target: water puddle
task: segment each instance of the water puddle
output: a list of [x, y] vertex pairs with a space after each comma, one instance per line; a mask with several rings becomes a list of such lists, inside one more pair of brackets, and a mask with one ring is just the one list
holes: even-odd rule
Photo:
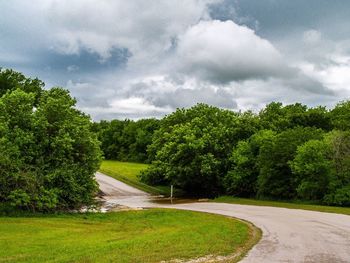
[[186, 198], [173, 198], [171, 201], [171, 198], [157, 197], [156, 198], [152, 198], [150, 201], [153, 203], [165, 205], [172, 204], [181, 204], [192, 203], [203, 202], [207, 202], [210, 200], [208, 199], [204, 199]]

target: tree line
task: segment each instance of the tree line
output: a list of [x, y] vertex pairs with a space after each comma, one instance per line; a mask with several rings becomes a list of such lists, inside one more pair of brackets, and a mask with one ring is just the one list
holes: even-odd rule
[[221, 109], [203, 104], [199, 104], [189, 109], [179, 109], [161, 120], [159, 129], [155, 131], [152, 142], [148, 148], [149, 159], [153, 161], [148, 169], [141, 174], [142, 181], [154, 185], [174, 185], [191, 195], [212, 197], [222, 194], [244, 197], [285, 200], [304, 200], [331, 205], [350, 206], [350, 101], [338, 103], [332, 111], [322, 107], [309, 108], [299, 103], [284, 106], [280, 103], [272, 102], [257, 114], [250, 112], [235, 112]]
[[213, 197], [223, 194], [245, 197], [291, 200], [304, 200], [331, 205], [350, 206], [350, 101], [339, 102], [331, 111], [322, 106], [310, 108], [299, 103], [288, 105], [276, 102], [270, 103], [257, 114], [250, 112], [234, 112], [200, 103], [188, 109], [179, 109], [161, 119], [119, 120], [92, 122], [90, 117], [76, 108], [76, 101], [67, 90], [57, 87], [45, 89], [42, 80], [28, 78], [16, 71], [0, 69], [0, 202], [13, 207], [41, 211], [74, 209], [93, 204], [98, 188], [93, 175], [99, 167], [102, 156], [107, 159], [150, 163], [150, 167], [139, 176], [142, 181], [152, 185], [174, 185], [188, 195]]
[[350, 101], [339, 102], [331, 111], [322, 106], [310, 108], [299, 103], [287, 105], [277, 102], [270, 103], [257, 114], [250, 112], [233, 112], [204, 104], [200, 104], [188, 109], [179, 109], [160, 120], [150, 119], [135, 121], [125, 120], [103, 121], [95, 124], [95, 129], [102, 144], [102, 150], [106, 158], [111, 159], [146, 162], [151, 164], [148, 169], [141, 174], [141, 181], [153, 185], [172, 185], [185, 191], [187, 195], [212, 197], [224, 194], [242, 197], [285, 200], [301, 200], [333, 205], [350, 206]]
[[149, 156], [147, 152], [147, 148], [152, 142], [152, 138], [155, 130], [159, 129], [160, 120], [154, 119], [143, 119], [136, 121], [125, 119], [127, 120], [116, 120], [108, 121], [102, 120], [102, 121], [93, 123], [93, 131], [97, 134], [98, 138], [101, 143], [101, 148], [106, 159], [125, 161], [146, 163], [150, 162]]

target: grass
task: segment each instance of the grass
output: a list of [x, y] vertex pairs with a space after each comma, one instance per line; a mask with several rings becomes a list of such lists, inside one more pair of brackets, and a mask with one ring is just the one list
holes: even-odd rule
[[349, 215], [350, 215], [350, 208], [348, 207], [340, 207], [326, 206], [310, 204], [300, 203], [287, 202], [275, 201], [257, 200], [253, 199], [240, 198], [228, 196], [222, 196], [212, 200], [215, 202], [227, 203], [238, 204], [248, 205], [265, 206], [280, 207], [294, 209], [299, 209], [315, 211], [334, 213]]
[[0, 217], [0, 262], [126, 262], [158, 262], [162, 260], [181, 259], [188, 259], [208, 255], [228, 255], [239, 250], [241, 256], [257, 242], [260, 237], [255, 228], [244, 222], [227, 217], [203, 213], [165, 209], [152, 209], [139, 211], [118, 212], [102, 214], [76, 214], [16, 217]]
[[141, 171], [147, 169], [148, 165], [146, 164], [134, 163], [128, 162], [124, 162], [109, 160], [104, 160], [101, 165], [99, 170], [100, 172], [112, 177], [125, 183], [141, 190], [152, 194], [161, 195], [170, 195], [170, 187], [162, 186], [150, 186], [141, 182], [138, 177]]
[[149, 165], [138, 163], [124, 162], [108, 160], [104, 160], [102, 163], [100, 168], [101, 172], [104, 171], [115, 174], [115, 176], [121, 176], [126, 178], [132, 181], [139, 181], [137, 175], [143, 170], [147, 169]]

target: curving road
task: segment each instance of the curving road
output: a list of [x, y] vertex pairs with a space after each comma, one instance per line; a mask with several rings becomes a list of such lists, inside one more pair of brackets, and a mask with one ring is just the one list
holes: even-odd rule
[[148, 194], [129, 186], [103, 174], [97, 173], [96, 178], [100, 185], [100, 188], [105, 194], [106, 203], [123, 205], [136, 208], [139, 207], [163, 207], [206, 212], [230, 216], [243, 219], [251, 222], [262, 230], [263, 234], [261, 241], [255, 246], [241, 262], [273, 263], [276, 262], [296, 262], [335, 263], [350, 262], [350, 216], [328, 213], [283, 208], [213, 203], [193, 203], [170, 205], [163, 205], [150, 202], [151, 198]]

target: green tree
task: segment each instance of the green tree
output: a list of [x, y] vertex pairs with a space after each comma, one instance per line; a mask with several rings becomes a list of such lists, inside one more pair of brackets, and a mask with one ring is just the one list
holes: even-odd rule
[[190, 195], [201, 195], [214, 196], [223, 191], [223, 177], [227, 173], [229, 166], [229, 162], [228, 158], [233, 148], [241, 139], [245, 139], [258, 129], [252, 126], [248, 129], [239, 123], [247, 122], [250, 117], [244, 116], [227, 110], [223, 110], [203, 104], [199, 104], [189, 109], [179, 109], [162, 120], [160, 129], [155, 133], [153, 142], [150, 147], [150, 151], [154, 157], [154, 161], [151, 166], [142, 176], [142, 180], [149, 183], [162, 182], [167, 182], [173, 184], [177, 187], [182, 189]]
[[260, 166], [259, 168], [258, 158], [260, 151], [261, 146], [268, 140], [272, 140], [275, 135], [275, 132], [268, 130], [263, 130], [258, 132], [253, 135], [247, 140], [243, 140], [238, 142], [237, 147], [234, 149], [230, 158], [231, 167], [226, 176], [224, 180], [225, 189], [227, 194], [243, 197], [255, 197], [257, 190], [257, 179], [259, 174]]
[[[32, 155], [35, 147], [35, 137], [33, 131], [33, 120], [32, 111], [34, 104], [34, 94], [28, 94], [20, 90], [16, 90], [11, 93], [8, 92], [0, 98], [0, 184], [0, 198], [2, 201], [7, 199], [13, 190], [19, 190], [21, 189], [30, 190], [35, 187], [35, 182], [33, 179], [33, 172], [29, 163], [33, 157]], [[25, 192], [22, 196], [24, 200], [27, 199]]]
[[[61, 88], [55, 88], [38, 92], [26, 89], [23, 85], [31, 81], [21, 79], [17, 81], [14, 77], [11, 81], [15, 84], [16, 89], [8, 88], [0, 100], [0, 201], [9, 203], [15, 206], [35, 210], [45, 210], [78, 208], [92, 203], [97, 190], [97, 185], [94, 179], [94, 173], [98, 168], [100, 160], [99, 143], [91, 129], [91, 123], [90, 118], [75, 108], [76, 101], [70, 97], [69, 92]], [[3, 75], [8, 76], [8, 71], [1, 71], [0, 76]], [[13, 73], [12, 75], [21, 76], [23, 75]]]
[[273, 140], [269, 140], [265, 141], [261, 148], [258, 160], [260, 169], [258, 180], [258, 197], [265, 197], [281, 199], [291, 199], [296, 198], [296, 186], [297, 182], [293, 175], [289, 165], [289, 162], [293, 160], [298, 146], [304, 144], [306, 141], [314, 139], [320, 139], [323, 134], [322, 130], [308, 127], [298, 127], [293, 129], [289, 129], [276, 135]]
[[296, 190], [299, 198], [306, 200], [322, 200], [327, 192], [332, 175], [334, 175], [334, 166], [331, 157], [332, 155], [329, 140], [311, 140], [298, 147], [296, 155], [294, 159], [290, 164], [297, 181], [297, 188]]
[[97, 133], [98, 137], [101, 142], [101, 148], [106, 159], [111, 159], [124, 161], [143, 162], [149, 162], [149, 156], [147, 152], [147, 148], [151, 143], [154, 132], [159, 128], [159, 120], [153, 119], [142, 119], [138, 121], [122, 120], [103, 121], [93, 124], [93, 130]]
[[151, 161], [150, 156], [149, 156], [147, 151], [148, 147], [152, 142], [153, 135], [155, 131], [159, 129], [160, 121], [155, 119], [142, 119], [136, 122], [135, 123], [135, 129], [136, 131], [134, 141], [129, 147], [129, 159], [134, 161], [141, 162], [147, 162], [147, 163]]
[[350, 101], [344, 101], [337, 104], [334, 109], [331, 110], [331, 121], [335, 129], [342, 130], [350, 130]]
[[43, 90], [44, 84], [45, 83], [38, 79], [37, 78], [33, 79], [25, 77], [22, 73], [17, 72], [10, 69], [4, 69], [0, 68], [0, 97], [2, 97], [6, 92], [10, 92], [19, 89], [27, 93], [33, 93], [35, 97], [35, 104], [38, 104], [39, 100], [40, 97]]
[[97, 191], [97, 185], [94, 179], [94, 173], [99, 167], [101, 155], [98, 141], [95, 134], [91, 130], [91, 122], [89, 117], [75, 108], [76, 101], [70, 97], [69, 92], [60, 88], [54, 88], [48, 91], [45, 91], [41, 99], [39, 106], [35, 112], [35, 123], [36, 129], [35, 133], [40, 139], [40, 154], [37, 158], [37, 166], [41, 167], [45, 167], [44, 172], [45, 174], [44, 187], [56, 191], [59, 204], [62, 208], [72, 208], [91, 203]]
[[298, 180], [298, 184], [297, 191], [300, 198], [310, 200], [322, 201], [327, 204], [345, 206], [350, 206], [350, 133], [342, 131], [333, 131], [325, 136], [322, 140], [312, 140], [298, 147], [297, 153], [294, 159], [290, 164], [294, 174]]
[[330, 134], [329, 139], [331, 142], [332, 155], [331, 156], [335, 170], [334, 177], [333, 175], [329, 184], [328, 194], [324, 197], [324, 201], [329, 204], [345, 206], [350, 206], [350, 131], [335, 131]]
[[262, 127], [266, 129], [271, 129], [275, 131], [281, 132], [285, 130], [297, 127], [313, 127], [322, 129], [326, 131], [331, 131], [332, 127], [331, 121], [329, 113], [325, 107], [321, 107], [309, 108], [305, 105], [298, 103], [283, 106], [282, 103], [277, 102], [273, 102], [268, 104], [264, 109], [260, 111], [259, 115], [261, 122]]
[[317, 106], [319, 107], [309, 108], [306, 113], [307, 126], [309, 127], [313, 127], [322, 129], [325, 131], [330, 131], [334, 128], [331, 119], [331, 115], [329, 111], [323, 106]]

